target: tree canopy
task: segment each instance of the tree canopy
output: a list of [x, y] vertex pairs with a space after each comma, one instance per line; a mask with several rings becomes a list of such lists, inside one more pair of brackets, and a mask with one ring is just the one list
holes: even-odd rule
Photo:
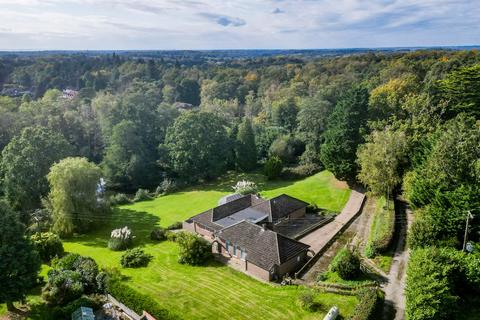
[[33, 245], [25, 235], [25, 227], [20, 221], [19, 217], [9, 206], [6, 202], [0, 200], [0, 284], [1, 288], [0, 293], [0, 303], [6, 303], [10, 311], [13, 307], [13, 302], [23, 300], [28, 292], [37, 282], [37, 277], [40, 270], [40, 258]]
[[[2, 152], [1, 165], [1, 172], [3, 176], [3, 184], [6, 197], [13, 207], [19, 210], [24, 211], [32, 210], [40, 206], [41, 197], [46, 196], [49, 189], [46, 177], [51, 166], [56, 162], [71, 154], [72, 148], [61, 135], [49, 129], [42, 127], [28, 127], [23, 130], [19, 136], [14, 137]], [[27, 221], [26, 216], [24, 221]]]
[[81, 233], [87, 231], [91, 228], [93, 223], [98, 221], [104, 213], [104, 208], [98, 198], [97, 191], [97, 187], [101, 177], [101, 171], [99, 167], [84, 158], [75, 158], [72, 157], [64, 159], [52, 167], [47, 177], [50, 185], [50, 192], [48, 198], [52, 209], [53, 223], [52, 230], [64, 237], [70, 236], [75, 232]]

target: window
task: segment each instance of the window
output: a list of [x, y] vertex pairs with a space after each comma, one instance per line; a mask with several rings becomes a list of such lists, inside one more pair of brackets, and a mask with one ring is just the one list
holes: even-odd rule
[[236, 256], [237, 254], [237, 247], [235, 244], [233, 247], [233, 255]]
[[227, 240], [226, 243], [226, 251], [229, 252], [230, 245], [230, 241]]
[[297, 256], [297, 262], [300, 262], [301, 258], [300, 256]]
[[241, 248], [240, 249], [240, 256], [242, 260], [245, 260], [246, 255], [245, 251]]

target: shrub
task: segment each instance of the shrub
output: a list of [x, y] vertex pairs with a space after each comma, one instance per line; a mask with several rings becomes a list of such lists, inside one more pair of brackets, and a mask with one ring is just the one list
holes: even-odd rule
[[204, 263], [212, 256], [211, 247], [210, 243], [204, 239], [196, 235], [190, 233], [184, 232], [179, 232], [176, 237], [176, 241], [179, 245], [180, 249], [179, 258], [179, 263], [193, 265], [200, 265]]
[[375, 214], [373, 220], [371, 227], [369, 238], [367, 244], [365, 254], [368, 258], [373, 258], [377, 254], [386, 251], [389, 247], [393, 237], [394, 231], [395, 214], [393, 208], [390, 207], [393, 205], [391, 200], [390, 202], [389, 208], [386, 208], [386, 201], [384, 196], [377, 201]]
[[253, 194], [257, 194], [258, 192], [258, 188], [255, 182], [243, 180], [242, 181], [238, 181], [236, 184], [233, 188], [236, 191], [234, 192], [242, 195]]
[[279, 157], [275, 156], [273, 156], [266, 161], [264, 167], [264, 173], [267, 177], [269, 180], [274, 179], [279, 177], [281, 173], [283, 168], [283, 164]]
[[97, 288], [97, 283], [96, 278], [98, 274], [98, 265], [92, 258], [79, 255], [80, 254], [69, 254], [61, 259], [52, 259], [52, 270], [60, 271], [69, 270], [77, 272], [81, 277], [82, 284], [86, 293], [95, 292]]
[[173, 192], [177, 189], [177, 185], [176, 184], [173, 180], [167, 178], [166, 177], [156, 189], [155, 191], [155, 195], [158, 196], [168, 194]]
[[150, 239], [153, 240], [158, 241], [162, 241], [166, 239], [166, 229], [159, 227], [152, 230], [152, 232], [150, 234]]
[[110, 239], [108, 243], [108, 247], [112, 250], [116, 251], [120, 251], [125, 250], [131, 246], [133, 242], [133, 236], [131, 230], [126, 226], [122, 228], [112, 230]]
[[168, 241], [175, 242], [177, 241], [177, 234], [178, 234], [177, 232], [173, 232], [168, 230], [166, 233], [166, 238]]
[[31, 239], [35, 246], [43, 262], [49, 262], [52, 258], [56, 257], [60, 257], [64, 254], [64, 250], [63, 245], [60, 239], [56, 234], [49, 232], [44, 232], [40, 233], [36, 233], [31, 236]]
[[131, 267], [129, 268], [143, 267], [147, 266], [150, 261], [153, 257], [152, 255], [145, 253], [142, 249], [138, 248], [133, 248], [135, 249], [128, 250], [122, 255], [121, 259], [121, 263], [122, 267]]
[[330, 265], [330, 271], [337, 272], [340, 277], [345, 280], [354, 279], [360, 272], [360, 260], [356, 253], [346, 248], [342, 248], [337, 254]]
[[183, 225], [181, 221], [176, 221], [178, 222], [175, 222], [167, 227], [167, 230], [177, 230], [182, 229]]
[[372, 320], [376, 319], [376, 311], [381, 302], [383, 295], [379, 290], [372, 288], [361, 288], [357, 293], [358, 303], [355, 307], [351, 320]]
[[84, 287], [82, 282], [82, 278], [79, 272], [71, 270], [52, 269], [48, 273], [48, 280], [46, 286], [42, 290], [42, 298], [50, 305], [63, 305], [80, 297], [84, 291]]
[[110, 204], [115, 206], [116, 205], [122, 205], [129, 204], [132, 202], [128, 196], [126, 194], [122, 193], [118, 193], [116, 194], [111, 196], [109, 199]]
[[167, 310], [161, 307], [155, 300], [148, 296], [140, 293], [128, 286], [119, 281], [110, 281], [108, 285], [109, 291], [110, 294], [130, 308], [138, 314], [142, 314], [143, 310], [147, 311], [151, 315], [158, 319], [163, 319], [167, 320], [172, 319], [177, 319], [179, 318], [172, 314]]
[[134, 197], [133, 201], [136, 202], [148, 200], [151, 200], [152, 198], [148, 190], [144, 189], [138, 189]]
[[300, 307], [306, 310], [313, 311], [317, 310], [320, 308], [320, 304], [314, 300], [314, 294], [310, 291], [305, 291], [301, 293], [300, 293], [297, 299], [298, 303]]

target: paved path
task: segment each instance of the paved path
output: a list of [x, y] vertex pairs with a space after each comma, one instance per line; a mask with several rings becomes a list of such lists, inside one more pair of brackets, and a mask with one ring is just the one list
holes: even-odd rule
[[354, 218], [361, 208], [365, 198], [365, 194], [361, 192], [352, 190], [349, 199], [347, 203], [339, 215], [337, 215], [333, 221], [297, 240], [304, 243], [310, 245], [310, 249], [316, 253], [325, 249], [325, 247], [329, 245], [331, 241], [344, 227], [347, 224]]
[[394, 254], [391, 268], [387, 278], [387, 282], [384, 287], [385, 296], [384, 311], [384, 320], [401, 320], [405, 319], [405, 292], [406, 270], [409, 256], [409, 252], [406, 248], [405, 244], [408, 227], [411, 223], [412, 215], [405, 202], [404, 202], [397, 198], [396, 213], [396, 221], [398, 233], [397, 243]]

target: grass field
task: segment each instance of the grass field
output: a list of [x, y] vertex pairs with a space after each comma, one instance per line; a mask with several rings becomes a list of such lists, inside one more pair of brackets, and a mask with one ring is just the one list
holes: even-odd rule
[[219, 263], [213, 262], [207, 266], [196, 267], [178, 264], [177, 259], [178, 248], [175, 243], [169, 242], [154, 243], [149, 240], [149, 234], [155, 225], [167, 226], [176, 221], [180, 221], [216, 205], [219, 197], [232, 192], [231, 186], [239, 179], [243, 178], [256, 181], [264, 197], [272, 197], [282, 193], [286, 193], [317, 205], [331, 211], [340, 211], [348, 199], [350, 191], [327, 172], [321, 172], [311, 177], [298, 181], [286, 181], [267, 182], [258, 174], [245, 175], [238, 177], [231, 174], [222, 180], [151, 200], [117, 208], [111, 216], [98, 219], [99, 228], [90, 234], [76, 237], [63, 243], [67, 252], [74, 252], [94, 258], [101, 266], [120, 268], [119, 260], [122, 253], [110, 251], [107, 247], [107, 243], [111, 229], [128, 225], [136, 236], [135, 244], [143, 248], [155, 257], [147, 268], [135, 269], [121, 269], [122, 273], [129, 277], [128, 284], [142, 292], [149, 294], [163, 306], [181, 315], [182, 319], [317, 319], [322, 317], [331, 306], [338, 305], [343, 316], [350, 316], [357, 298], [324, 293], [318, 295], [316, 299], [323, 307], [320, 311], [315, 313], [304, 310], [297, 306], [296, 299], [303, 288], [294, 286], [282, 287], [260, 282]]

